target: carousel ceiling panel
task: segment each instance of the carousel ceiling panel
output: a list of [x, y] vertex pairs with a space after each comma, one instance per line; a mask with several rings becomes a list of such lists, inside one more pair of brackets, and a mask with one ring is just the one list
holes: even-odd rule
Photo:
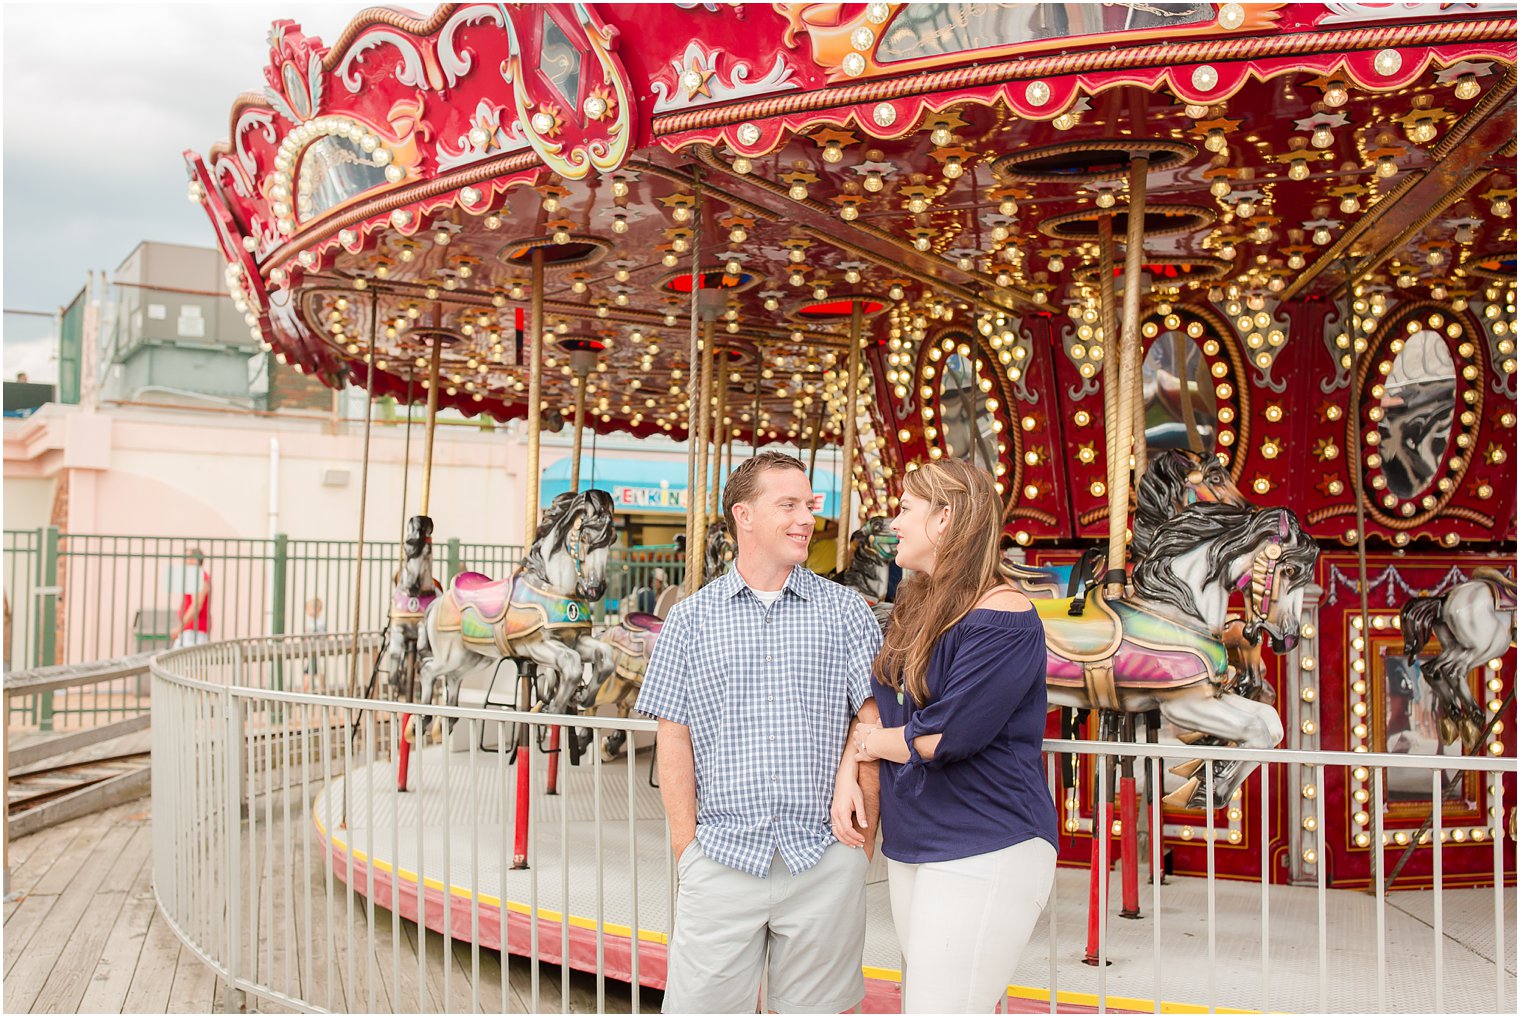
[[[930, 330], [994, 328], [995, 319], [1084, 313], [1106, 268], [1098, 263], [1098, 219], [1109, 216], [1121, 250], [1130, 207], [1129, 159], [1149, 157], [1143, 263], [1159, 300], [1276, 303], [1334, 296], [1353, 270], [1358, 282], [1460, 298], [1513, 271], [1514, 17], [1466, 4], [1437, 20], [1406, 5], [1042, 5], [1008, 9], [973, 5], [479, 5], [445, 6], [426, 21], [379, 9], [363, 13], [330, 49], [289, 22], [276, 23], [265, 93], [236, 102], [228, 142], [190, 161], [193, 197], [206, 207], [230, 262], [229, 281], [255, 332], [292, 363], [332, 383], [368, 381], [377, 393], [420, 399], [432, 334], [444, 334], [441, 404], [504, 418], [526, 413], [525, 345], [535, 257], [545, 260], [546, 408], [568, 414], [576, 372], [559, 341], [574, 336], [600, 347], [587, 384], [594, 428], [685, 435], [693, 308], [710, 319], [727, 358], [729, 430], [746, 438], [838, 440], [845, 408], [839, 366], [849, 322], [799, 310], [862, 299], [882, 405], [911, 399]], [[990, 347], [980, 368], [1026, 390], [1030, 378]], [[881, 441], [907, 430], [883, 410]], [[1270, 373], [1271, 348], [1245, 352]]]

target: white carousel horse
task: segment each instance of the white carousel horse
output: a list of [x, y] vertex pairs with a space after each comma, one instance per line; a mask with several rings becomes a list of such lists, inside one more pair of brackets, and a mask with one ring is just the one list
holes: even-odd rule
[[[1254, 647], [1266, 639], [1279, 654], [1296, 646], [1304, 587], [1310, 582], [1319, 550], [1290, 512], [1280, 509], [1255, 510], [1220, 504], [1194, 504], [1157, 527], [1149, 557], [1133, 571], [1134, 595], [1110, 602], [1094, 588], [1084, 615], [1071, 616], [1068, 599], [1033, 599], [1047, 631], [1047, 698], [1051, 708], [1098, 709], [1132, 714], [1156, 710], [1175, 726], [1254, 749], [1269, 749], [1280, 742], [1284, 730], [1275, 708], [1235, 692], [1239, 680], [1225, 643], [1230, 595], [1238, 590], [1245, 594], [1247, 618], [1236, 638]], [[1257, 764], [1232, 762], [1215, 764], [1214, 805], [1222, 808]], [[1174, 806], [1204, 806], [1200, 777], [1194, 776], [1167, 800]]]
[[442, 588], [433, 575], [431, 539], [434, 522], [426, 515], [415, 515], [408, 519], [403, 547], [405, 560], [398, 573], [390, 605], [385, 647], [379, 665], [379, 670], [386, 675], [394, 698], [410, 702], [414, 694], [413, 681], [415, 673], [410, 665], [418, 651], [419, 629], [428, 609]]
[[[1465, 749], [1472, 750], [1484, 722], [1484, 711], [1472, 694], [1466, 678], [1473, 668], [1499, 656], [1515, 644], [1516, 581], [1487, 567], [1475, 569], [1470, 580], [1457, 584], [1442, 596], [1412, 598], [1399, 612], [1407, 662], [1416, 666], [1434, 691], [1446, 714], [1440, 721], [1443, 742], [1450, 744], [1460, 735]], [[1434, 660], [1422, 666], [1417, 657], [1433, 634], [1441, 647]]]
[[[613, 670], [611, 647], [592, 636], [590, 603], [603, 597], [608, 549], [615, 540], [612, 497], [605, 491], [595, 489], [559, 496], [546, 512], [529, 553], [511, 577], [494, 581], [479, 573], [466, 572], [454, 577], [448, 590], [430, 606], [422, 629], [424, 702], [431, 702], [438, 683], [445, 683], [447, 704], [455, 706], [463, 673], [485, 662], [507, 658], [534, 662], [539, 672], [534, 688], [535, 705], [557, 714], [588, 705]], [[582, 682], [583, 661], [592, 664], [591, 683]]]

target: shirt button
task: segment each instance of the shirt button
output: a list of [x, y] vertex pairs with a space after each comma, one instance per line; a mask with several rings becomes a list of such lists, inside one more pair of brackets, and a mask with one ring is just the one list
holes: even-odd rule
[[769, 736], [769, 740], [774, 742], [776, 739], [774, 735], [770, 735], [772, 736]]
[[769, 654], [765, 658], [767, 662], [771, 662], [772, 658]]
[[772, 702], [774, 697], [772, 696], [767, 696], [767, 702]]
[[778, 779], [777, 775], [773, 774], [772, 776], [772, 780], [775, 781]]

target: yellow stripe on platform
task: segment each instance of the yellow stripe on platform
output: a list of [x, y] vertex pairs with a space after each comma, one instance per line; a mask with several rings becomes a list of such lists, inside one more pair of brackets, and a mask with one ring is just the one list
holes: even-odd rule
[[[322, 836], [346, 855], [351, 855], [355, 861], [371, 865], [371, 859], [365, 851], [351, 848], [345, 840], [335, 834], [329, 834], [318, 813], [314, 802], [312, 818]], [[446, 889], [450, 896], [472, 901], [501, 910], [504, 904], [500, 897], [452, 884]], [[598, 928], [595, 920], [572, 915], [566, 919], [562, 912], [540, 907], [537, 912], [538, 919], [558, 922], [567, 921], [570, 926], [595, 932]], [[419, 878], [417, 873], [395, 866], [381, 859], [374, 859], [372, 863], [375, 869], [391, 874], [394, 878], [416, 884]], [[664, 933], [640, 928], [638, 937], [641, 942], [668, 945], [668, 936]], [[602, 933], [632, 938], [632, 927], [618, 923], [602, 922]], [[513, 901], [506, 901], [504, 910], [521, 915], [530, 915], [532, 910], [528, 905]], [[441, 880], [424, 877], [421, 882], [424, 888], [445, 893], [445, 887]]]
[[[1257, 1014], [1261, 1011], [1234, 1009], [1163, 1001], [1158, 1010], [1162, 1013], [1194, 1013]], [[1105, 994], [1103, 1002], [1104, 1007], [1147, 1012], [1157, 1012], [1155, 1001]], [[1061, 990], [1055, 995], [1058, 1004], [1098, 1007], [1100, 1003], [1098, 994]], [[1045, 989], [1013, 985], [1008, 985], [1007, 994], [1015, 998], [1046, 1002], [1050, 1002], [1050, 992]], [[865, 978], [901, 984], [902, 975], [899, 969], [864, 966], [863, 971]]]

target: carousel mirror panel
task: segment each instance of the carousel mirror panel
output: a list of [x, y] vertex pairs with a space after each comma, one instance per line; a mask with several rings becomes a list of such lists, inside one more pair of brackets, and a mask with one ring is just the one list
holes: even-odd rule
[[1142, 362], [1142, 389], [1147, 447], [1154, 449], [1179, 449], [1200, 452], [1214, 449], [1216, 441], [1217, 402], [1207, 360], [1197, 342], [1177, 328], [1161, 333], [1152, 342]]
[[[1374, 339], [1369, 355], [1363, 358], [1357, 382], [1361, 389], [1361, 442], [1369, 513], [1380, 525], [1407, 530], [1439, 516], [1458, 489], [1472, 457], [1483, 410], [1484, 345], [1474, 338], [1464, 315], [1439, 306], [1416, 307], [1387, 324]], [[1346, 446], [1356, 448], [1354, 425]]]
[[943, 445], [947, 458], [965, 459], [992, 471], [996, 460], [995, 447], [996, 435], [992, 427], [996, 417], [987, 406], [985, 394], [991, 387], [990, 380], [982, 376], [980, 358], [974, 358], [964, 342], [946, 354], [941, 372], [939, 397]]

